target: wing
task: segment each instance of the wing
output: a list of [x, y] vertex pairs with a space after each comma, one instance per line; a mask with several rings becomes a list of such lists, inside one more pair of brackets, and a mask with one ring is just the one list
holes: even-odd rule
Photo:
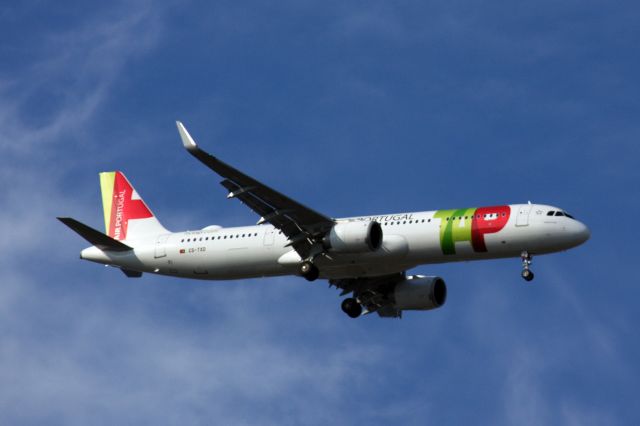
[[188, 152], [212, 170], [225, 179], [220, 182], [229, 192], [228, 198], [237, 198], [262, 217], [257, 224], [268, 222], [280, 230], [290, 240], [290, 244], [304, 260], [320, 253], [319, 240], [334, 224], [334, 220], [303, 205], [245, 174], [199, 148], [182, 123], [176, 122], [184, 146]]
[[406, 278], [405, 272], [381, 276], [362, 278], [336, 279], [329, 281], [330, 285], [342, 289], [340, 297], [353, 292], [353, 297], [357, 299], [364, 307], [367, 313], [377, 312], [382, 317], [401, 317], [402, 311], [393, 307], [393, 301], [392, 296], [395, 285]]

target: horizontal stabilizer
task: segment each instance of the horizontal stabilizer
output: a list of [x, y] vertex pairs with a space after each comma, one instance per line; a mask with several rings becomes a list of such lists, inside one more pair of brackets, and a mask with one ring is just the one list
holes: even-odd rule
[[131, 247], [100, 232], [72, 218], [63, 217], [56, 218], [66, 225], [90, 243], [103, 251], [125, 251], [132, 250]]

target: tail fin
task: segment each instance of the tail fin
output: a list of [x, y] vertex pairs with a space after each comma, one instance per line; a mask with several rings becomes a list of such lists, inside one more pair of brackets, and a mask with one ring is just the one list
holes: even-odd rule
[[138, 194], [122, 172], [118, 171], [100, 173], [100, 180], [104, 213], [106, 235], [116, 240], [129, 240], [151, 235], [155, 235], [168, 232], [159, 222]]

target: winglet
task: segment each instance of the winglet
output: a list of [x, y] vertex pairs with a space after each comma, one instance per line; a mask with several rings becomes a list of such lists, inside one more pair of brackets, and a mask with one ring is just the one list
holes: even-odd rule
[[193, 139], [188, 132], [184, 125], [180, 121], [176, 121], [177, 127], [184, 146], [189, 152], [194, 151], [198, 149], [197, 145]]

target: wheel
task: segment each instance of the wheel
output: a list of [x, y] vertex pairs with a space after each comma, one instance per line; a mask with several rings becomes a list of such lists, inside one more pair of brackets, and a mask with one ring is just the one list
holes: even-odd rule
[[351, 318], [355, 318], [359, 317], [362, 313], [362, 306], [358, 303], [356, 299], [352, 298], [346, 298], [342, 303], [341, 307], [344, 312]]
[[309, 281], [313, 281], [317, 279], [319, 276], [319, 271], [318, 269], [313, 263], [309, 262], [303, 262], [300, 267], [300, 273], [305, 279]]
[[523, 270], [521, 275], [524, 280], [528, 281], [528, 282], [533, 280], [534, 278], [534, 274], [531, 270], [527, 269], [526, 269], [524, 270]]

